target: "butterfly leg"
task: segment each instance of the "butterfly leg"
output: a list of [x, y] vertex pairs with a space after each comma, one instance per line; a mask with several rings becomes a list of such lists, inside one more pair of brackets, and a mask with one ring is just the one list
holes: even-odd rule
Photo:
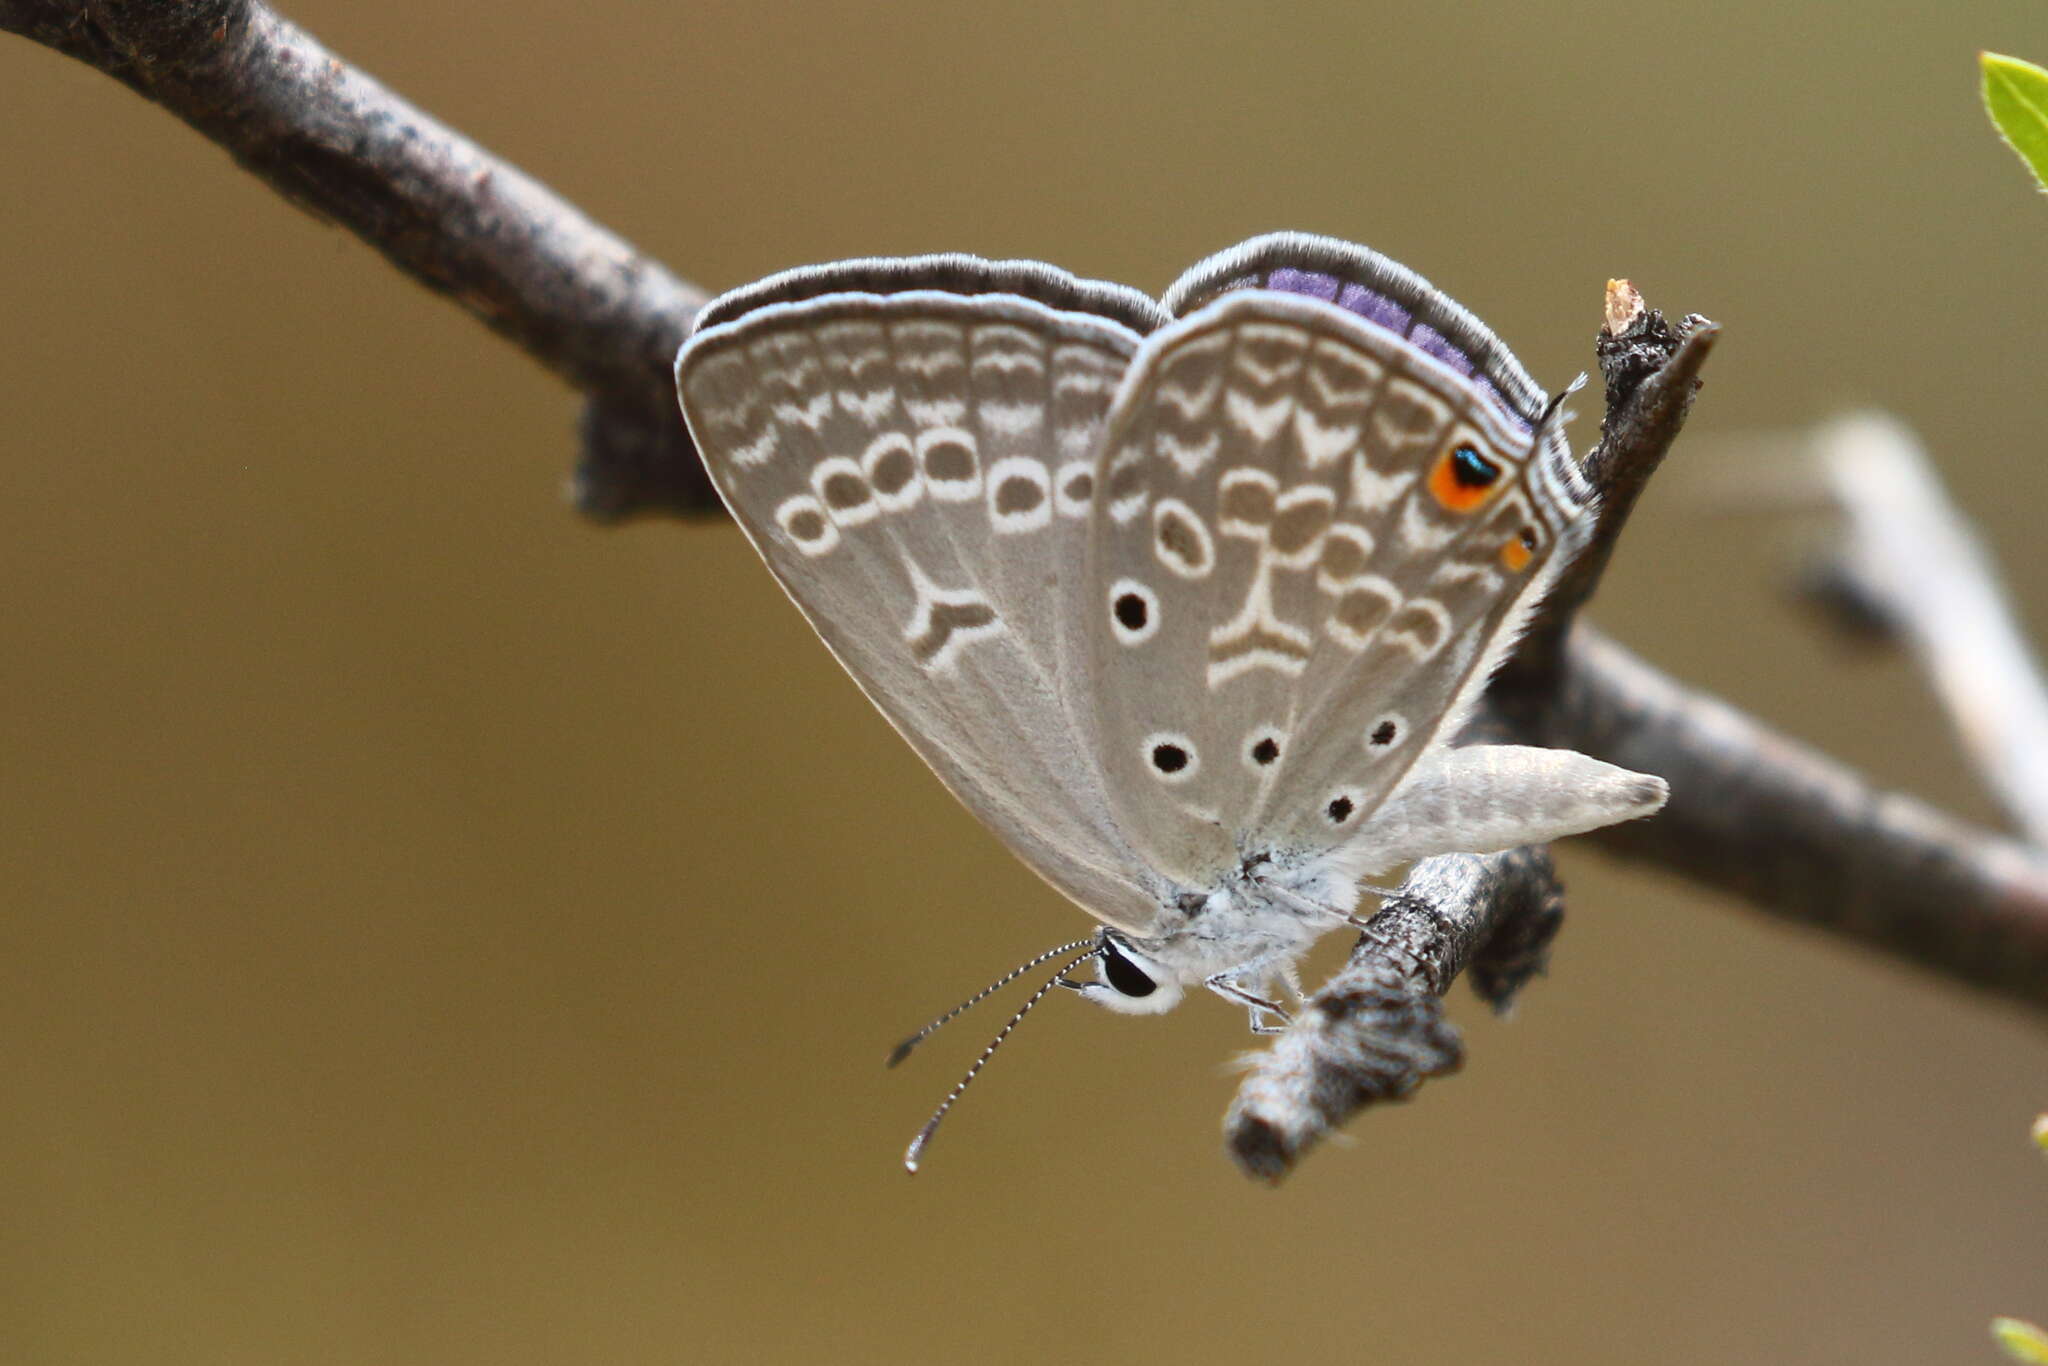
[[1290, 960], [1281, 969], [1285, 986], [1296, 1004], [1306, 1004], [1307, 998], [1297, 966]]
[[1392, 949], [1397, 947], [1394, 942], [1372, 928], [1367, 918], [1354, 915], [1346, 918], [1344, 924], [1360, 932], [1362, 936], [1373, 941], [1384, 948]]
[[[1283, 1032], [1291, 1017], [1288, 1011], [1278, 1004], [1250, 992], [1228, 976], [1219, 974], [1206, 980], [1205, 985], [1219, 996], [1247, 1007], [1250, 1018], [1250, 1030], [1256, 1034], [1277, 1034]], [[1278, 1024], [1266, 1023], [1269, 1016], [1278, 1020]]]

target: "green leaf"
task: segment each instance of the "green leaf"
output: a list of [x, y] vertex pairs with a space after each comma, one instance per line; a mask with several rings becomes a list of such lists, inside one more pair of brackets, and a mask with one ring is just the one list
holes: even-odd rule
[[1990, 118], [2000, 134], [2027, 165], [2043, 188], [2048, 191], [2048, 70], [2016, 58], [1986, 52], [1980, 54], [1983, 99]]
[[1993, 1337], [2013, 1360], [2033, 1366], [2048, 1364], [2048, 1334], [2034, 1324], [2016, 1318], [2000, 1317], [1992, 1320], [1991, 1329]]

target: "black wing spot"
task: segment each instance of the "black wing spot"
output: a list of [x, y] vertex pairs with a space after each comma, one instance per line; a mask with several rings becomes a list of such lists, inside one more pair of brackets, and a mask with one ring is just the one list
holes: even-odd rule
[[1501, 467], [1481, 454], [1473, 445], [1466, 443], [1456, 447], [1452, 454], [1451, 469], [1452, 479], [1461, 487], [1479, 489], [1490, 486], [1500, 477]]
[[1154, 746], [1151, 753], [1151, 760], [1155, 768], [1162, 773], [1175, 774], [1185, 769], [1191, 760], [1187, 750], [1176, 744], [1162, 743]]
[[1144, 628], [1149, 618], [1149, 607], [1142, 595], [1127, 591], [1116, 599], [1113, 608], [1117, 621], [1127, 630], [1135, 632]]
[[1255, 762], [1262, 766], [1271, 765], [1279, 756], [1280, 750], [1275, 738], [1268, 736], [1259, 740], [1252, 748], [1251, 755]]
[[1377, 746], [1391, 745], [1398, 736], [1398, 728], [1393, 721], [1388, 720], [1380, 723], [1371, 733], [1371, 743]]
[[1331, 801], [1326, 808], [1326, 813], [1331, 822], [1340, 825], [1350, 818], [1355, 809], [1355, 803], [1347, 796], [1339, 796]]

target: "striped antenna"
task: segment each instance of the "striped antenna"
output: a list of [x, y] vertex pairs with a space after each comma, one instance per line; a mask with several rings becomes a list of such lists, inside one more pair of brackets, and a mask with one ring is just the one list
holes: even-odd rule
[[1047, 950], [1002, 976], [898, 1044], [891, 1053], [885, 1065], [892, 1068], [901, 1063], [917, 1045], [941, 1027], [1027, 972], [1053, 958], [1090, 944], [1100, 943], [1096, 937], [1075, 941]]
[[1100, 941], [1077, 941], [1094, 945], [1089, 950], [1066, 963], [1033, 993], [995, 1036], [921, 1129], [905, 1151], [904, 1166], [911, 1175], [918, 1171], [922, 1158], [943, 1118], [1014, 1029], [1042, 998], [1063, 982], [1066, 973], [1102, 953]]

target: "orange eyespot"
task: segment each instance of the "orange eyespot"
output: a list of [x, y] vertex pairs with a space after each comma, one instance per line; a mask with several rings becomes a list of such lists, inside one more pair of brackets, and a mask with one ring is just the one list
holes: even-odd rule
[[1499, 482], [1504, 471], [1502, 465], [1482, 452], [1472, 440], [1459, 440], [1441, 455], [1431, 471], [1428, 482], [1430, 491], [1440, 505], [1453, 513], [1468, 513], [1485, 502]]
[[1518, 573], [1525, 569], [1532, 560], [1537, 538], [1532, 530], [1525, 527], [1517, 536], [1504, 543], [1500, 548], [1499, 557], [1506, 568], [1511, 572]]

